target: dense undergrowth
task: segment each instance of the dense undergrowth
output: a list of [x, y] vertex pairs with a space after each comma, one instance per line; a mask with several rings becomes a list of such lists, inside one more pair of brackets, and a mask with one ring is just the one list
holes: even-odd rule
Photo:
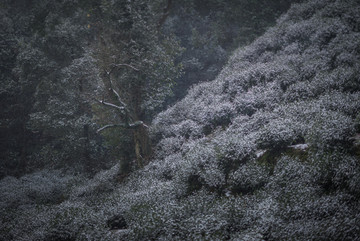
[[8, 177], [0, 181], [1, 240], [286, 240], [360, 240], [360, 152], [359, 140], [360, 124], [360, 3], [355, 0], [336, 1], [328, 0], [314, 0], [303, 4], [295, 5], [279, 19], [276, 25], [250, 45], [235, 52], [227, 65], [216, 79], [193, 87], [185, 98], [158, 116], [151, 127], [156, 149], [155, 157], [148, 165], [124, 178], [118, 176], [120, 166], [99, 173], [91, 179], [59, 172], [44, 171], [28, 175], [19, 179]]

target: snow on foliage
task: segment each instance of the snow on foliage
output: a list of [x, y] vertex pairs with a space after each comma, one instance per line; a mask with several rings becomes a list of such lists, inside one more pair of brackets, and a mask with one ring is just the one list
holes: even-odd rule
[[32, 174], [26, 175], [20, 178], [11, 177], [7, 177], [1, 180], [0, 189], [1, 194], [0, 201], [0, 208], [13, 207], [17, 207], [21, 205], [25, 205], [37, 203], [53, 203], [60, 202], [64, 199], [66, 199], [68, 188], [71, 184], [78, 182], [77, 178], [73, 176], [62, 174], [57, 171], [51, 171], [43, 170]]
[[[359, 3], [355, 0], [340, 1], [328, 0], [318, 0], [295, 5], [281, 18], [275, 26], [249, 46], [236, 50], [228, 64], [215, 80], [194, 86], [185, 98], [156, 117], [151, 128], [152, 134], [156, 147], [155, 159], [142, 169], [134, 172], [117, 184], [119, 166], [100, 173], [93, 178], [73, 187], [70, 198], [58, 204], [51, 202], [52, 207], [31, 207], [24, 212], [11, 209], [19, 199], [28, 204], [31, 196], [19, 189], [23, 184], [17, 178], [4, 178], [0, 184], [1, 192], [7, 194], [2, 197], [1, 205], [15, 213], [5, 215], [0, 224], [1, 232], [7, 240], [64, 239], [73, 240], [274, 240], [357, 240], [360, 229], [360, 176], [359, 145], [352, 140], [358, 131], [358, 120], [360, 108], [359, 51]], [[108, 224], [115, 217], [127, 224], [112, 231]], [[33, 190], [39, 198], [57, 188], [48, 188]], [[9, 186], [17, 187], [16, 193], [10, 194]], [[26, 220], [18, 223], [11, 221], [11, 217]]]

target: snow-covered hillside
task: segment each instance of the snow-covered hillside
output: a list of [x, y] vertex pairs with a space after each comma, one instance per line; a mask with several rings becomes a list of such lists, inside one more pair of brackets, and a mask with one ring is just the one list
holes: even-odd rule
[[[2, 221], [0, 225], [0, 233], [6, 233], [3, 240], [360, 240], [360, 146], [359, 142], [360, 122], [360, 2], [356, 0], [311, 0], [306, 3], [292, 6], [288, 13], [281, 17], [275, 26], [250, 45], [235, 52], [227, 65], [215, 80], [194, 86], [185, 98], [167, 110], [159, 114], [152, 124], [151, 130], [156, 149], [154, 160], [142, 169], [119, 181], [118, 176], [119, 166], [98, 174], [94, 179], [88, 180], [54, 174], [52, 188], [28, 191], [25, 180], [3, 179], [0, 184], [1, 195], [0, 202]], [[50, 195], [57, 195], [50, 205], [35, 205], [34, 199], [43, 197], [45, 191]], [[70, 194], [60, 194], [56, 192], [55, 180], [64, 185], [72, 184]], [[18, 194], [26, 197], [20, 202], [12, 201], [17, 198], [8, 186], [28, 192]], [[42, 183], [41, 173], [25, 177]]]

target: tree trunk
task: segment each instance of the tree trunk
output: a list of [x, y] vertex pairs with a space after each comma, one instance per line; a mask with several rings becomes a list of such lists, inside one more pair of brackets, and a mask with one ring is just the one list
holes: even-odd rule
[[158, 30], [159, 30], [166, 20], [170, 13], [170, 11], [172, 4], [172, 0], [167, 0], [167, 6], [163, 9], [163, 13], [159, 21], [158, 26]]
[[151, 157], [152, 153], [152, 151], [151, 144], [147, 128], [146, 128], [142, 125], [140, 126], [134, 130], [134, 137], [135, 149], [136, 159], [138, 167], [142, 168]]

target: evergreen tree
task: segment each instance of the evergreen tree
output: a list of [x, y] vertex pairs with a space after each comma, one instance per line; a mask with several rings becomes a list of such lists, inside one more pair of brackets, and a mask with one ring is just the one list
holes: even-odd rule
[[[66, 164], [73, 168], [75, 162], [78, 167], [90, 169], [100, 163], [103, 153], [98, 137], [95, 133], [90, 104], [84, 94], [86, 87], [81, 85], [90, 76], [96, 76], [91, 65], [91, 61], [84, 50], [90, 40], [90, 32], [86, 26], [87, 22], [85, 7], [80, 1], [38, 1], [34, 2], [24, 1], [8, 1], [3, 3], [2, 20], [3, 27], [2, 31], [3, 41], [9, 48], [1, 53], [1, 66], [4, 66], [2, 99], [1, 103], [4, 107], [2, 110], [1, 133], [4, 150], [1, 162], [3, 173], [0, 175], [13, 174], [21, 174], [45, 166], [62, 167]], [[82, 62], [87, 63], [89, 69], [85, 70], [80, 68]], [[74, 162], [74, 158], [79, 161]]]
[[184, 74], [176, 79], [176, 84], [174, 88], [174, 95], [167, 99], [167, 104], [170, 104], [184, 97], [191, 85], [214, 79], [221, 70], [234, 50], [240, 46], [244, 46], [250, 43], [257, 37], [264, 33], [266, 29], [275, 24], [275, 20], [290, 7], [291, 3], [302, 1], [300, 0], [238, 0], [234, 1], [218, 0], [186, 0], [182, 1], [170, 1], [169, 9], [167, 9], [167, 18], [163, 20], [161, 30], [167, 35], [174, 35], [179, 40], [181, 45], [185, 50], [178, 60], [184, 67]]

